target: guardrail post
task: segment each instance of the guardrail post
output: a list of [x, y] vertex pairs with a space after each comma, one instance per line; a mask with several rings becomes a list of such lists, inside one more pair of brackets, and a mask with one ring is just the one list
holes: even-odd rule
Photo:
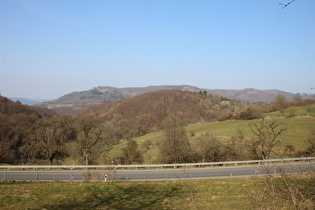
[[40, 180], [38, 178], [38, 173], [36, 173], [36, 181]]
[[54, 174], [53, 176], [53, 180], [55, 183], [56, 179], [56, 174]]
[[6, 181], [7, 177], [7, 172], [4, 172], [4, 181]]
[[73, 173], [71, 171], [70, 176], [70, 181], [73, 182]]
[[128, 181], [128, 175], [126, 173], [126, 181]]

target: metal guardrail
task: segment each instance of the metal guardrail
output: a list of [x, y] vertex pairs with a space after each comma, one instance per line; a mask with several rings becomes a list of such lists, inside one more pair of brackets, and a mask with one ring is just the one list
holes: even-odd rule
[[113, 169], [128, 169], [132, 168], [135, 169], [142, 168], [146, 169], [153, 168], [162, 168], [160, 169], [167, 168], [191, 167], [220, 166], [232, 165], [247, 164], [245, 165], [254, 164], [259, 164], [268, 163], [281, 162], [281, 163], [285, 162], [304, 161], [308, 161], [315, 160], [315, 157], [306, 157], [302, 158], [291, 158], [279, 159], [257, 160], [235, 161], [215, 162], [193, 163], [166, 164], [159, 164], [137, 165], [8, 165], [0, 166], [0, 169], [19, 169], [23, 170], [28, 169], [70, 169], [70, 170], [77, 169]]

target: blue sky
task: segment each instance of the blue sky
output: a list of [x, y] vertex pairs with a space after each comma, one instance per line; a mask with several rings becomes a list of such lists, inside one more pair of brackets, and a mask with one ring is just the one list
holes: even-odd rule
[[152, 85], [193, 85], [201, 88], [216, 89], [242, 89], [246, 88], [275, 89], [296, 93], [315, 93], [310, 88], [315, 86], [315, 0], [296, 0], [284, 10], [279, 4], [290, 2], [287, 0], [125, 0], [0, 0], [0, 92], [2, 96], [16, 97], [54, 99], [71, 92], [86, 90], [99, 86], [128, 87], [142, 87]]

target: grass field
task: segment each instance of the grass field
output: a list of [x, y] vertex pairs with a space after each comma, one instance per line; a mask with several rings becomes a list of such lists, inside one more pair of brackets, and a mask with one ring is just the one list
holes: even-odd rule
[[[255, 138], [254, 134], [251, 131], [249, 125], [251, 123], [258, 123], [260, 120], [231, 120], [219, 122], [209, 123], [187, 126], [186, 131], [189, 137], [192, 144], [197, 141], [198, 137], [202, 134], [211, 133], [217, 136], [223, 143], [228, 141], [233, 135], [237, 135], [239, 129], [242, 131], [246, 138], [251, 139]], [[280, 136], [282, 143], [281, 141], [281, 146], [283, 147], [290, 144], [294, 146], [296, 150], [304, 149], [307, 147], [306, 140], [312, 136], [311, 131], [315, 129], [315, 117], [296, 117], [294, 118], [282, 118], [278, 120], [288, 129]], [[163, 135], [163, 131], [158, 131], [139, 137], [135, 138], [139, 146], [139, 149], [143, 151], [146, 150], [144, 157], [144, 163], [147, 164], [156, 163], [154, 162], [157, 158], [158, 154], [158, 142], [162, 141]], [[114, 146], [111, 152], [111, 156], [116, 156], [122, 153], [122, 148], [126, 147], [127, 141], [123, 141], [118, 145]], [[195, 133], [195, 136], [190, 136], [191, 131]], [[150, 146], [147, 146], [146, 142], [150, 142]]]
[[[295, 107], [291, 107], [287, 109], [285, 109], [283, 115], [281, 115], [280, 111], [271, 112], [264, 115], [267, 116], [282, 116], [289, 117], [293, 115], [296, 116], [305, 116], [309, 115], [310, 116], [315, 117], [315, 104], [310, 104], [310, 105]], [[309, 114], [308, 112], [309, 110]]]
[[254, 179], [246, 178], [248, 179], [243, 179], [205, 180], [173, 181], [149, 182], [111, 182], [103, 183], [53, 182], [0, 182], [0, 209], [89, 209], [93, 208], [100, 209], [200, 209], [245, 209], [248, 204], [246, 200], [248, 189], [261, 188], [256, 184]]
[[[272, 208], [279, 209], [294, 209], [290, 201], [291, 197], [286, 195], [292, 195], [292, 188], [296, 191], [294, 201], [304, 205], [305, 209], [312, 209], [314, 205], [314, 173], [302, 175], [286, 175], [279, 177], [257, 177], [247, 178], [225, 179], [190, 180], [168, 181], [130, 182], [0, 182], [0, 209], [257, 209], [268, 209]], [[266, 181], [273, 186], [268, 185]], [[290, 185], [283, 185], [285, 183]]]

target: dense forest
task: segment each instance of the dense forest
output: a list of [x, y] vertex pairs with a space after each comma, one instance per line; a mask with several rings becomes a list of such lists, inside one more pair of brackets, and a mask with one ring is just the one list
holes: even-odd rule
[[[119, 159], [120, 163], [130, 164], [136, 162], [142, 163], [143, 159], [142, 155], [134, 138], [156, 131], [163, 130], [164, 134], [163, 140], [159, 143], [160, 154], [156, 162], [170, 163], [177, 162], [212, 161], [257, 158], [269, 158], [267, 145], [260, 156], [257, 152], [260, 145], [256, 142], [244, 142], [241, 132], [234, 137], [232, 144], [224, 145], [210, 133], [199, 136], [199, 146], [193, 145], [189, 142], [185, 126], [227, 120], [239, 120], [262, 119], [265, 113], [278, 110], [282, 114], [284, 109], [291, 107], [292, 117], [296, 111], [295, 107], [303, 105], [314, 104], [315, 100], [309, 99], [302, 100], [300, 96], [296, 96], [294, 101], [287, 102], [285, 96], [279, 95], [272, 104], [250, 104], [210, 94], [205, 91], [195, 92], [178, 90], [160, 90], [146, 93], [125, 99], [109, 101], [86, 109], [84, 113], [74, 116], [63, 115], [42, 107], [22, 105], [19, 101], [14, 102], [0, 95], [0, 163], [17, 164], [59, 164], [61, 160], [70, 156], [82, 164], [100, 163], [99, 158], [103, 157], [104, 161], [114, 158], [108, 157], [108, 153], [114, 145], [118, 145], [122, 140], [128, 142], [126, 147], [122, 149]], [[259, 130], [258, 125], [252, 125], [253, 132]], [[245, 146], [253, 151], [243, 152]], [[267, 120], [263, 126], [268, 126]], [[280, 131], [275, 129], [270, 132]], [[242, 153], [249, 154], [245, 157]], [[177, 148], [170, 151], [169, 148]]]

